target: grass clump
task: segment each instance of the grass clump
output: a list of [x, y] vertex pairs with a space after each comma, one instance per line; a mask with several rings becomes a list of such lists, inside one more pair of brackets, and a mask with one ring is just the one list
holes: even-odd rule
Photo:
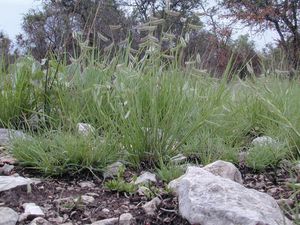
[[130, 183], [125, 181], [124, 176], [125, 170], [125, 166], [121, 166], [118, 171], [116, 178], [113, 179], [105, 182], [104, 185], [107, 189], [114, 191], [121, 192], [121, 193], [123, 192], [127, 193], [132, 194], [136, 192], [138, 188], [139, 187], [132, 182]]
[[167, 183], [168, 183], [173, 180], [179, 177], [184, 174], [185, 170], [185, 166], [183, 165], [179, 165], [174, 163], [170, 163], [166, 165], [161, 165], [160, 167], [156, 169], [156, 172], [159, 178], [163, 181]]
[[279, 144], [279, 143], [275, 145], [258, 145], [250, 148], [246, 157], [246, 165], [255, 170], [261, 171], [267, 168], [267, 167], [271, 167], [275, 168], [281, 160], [285, 158], [286, 157], [288, 153], [288, 148], [283, 144]]
[[90, 136], [88, 137], [70, 133], [60, 132], [50, 132], [42, 135], [34, 136], [33, 138], [25, 139], [16, 139], [13, 144], [12, 150], [15, 157], [19, 160], [21, 164], [29, 168], [37, 170], [47, 175], [56, 176], [67, 174], [77, 173], [83, 170], [100, 171], [110, 163], [114, 161], [119, 157], [120, 153], [118, 148], [118, 144], [114, 138], [108, 135], [102, 139]]

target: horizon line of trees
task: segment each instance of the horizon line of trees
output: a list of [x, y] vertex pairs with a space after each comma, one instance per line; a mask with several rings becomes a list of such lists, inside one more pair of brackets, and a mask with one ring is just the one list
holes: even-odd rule
[[[274, 30], [280, 37], [275, 47], [267, 46], [264, 55], [264, 59], [282, 61], [286, 59], [282, 65], [287, 70], [298, 70], [300, 62], [300, 31], [299, 27], [300, 9], [300, 0], [262, 0], [258, 1], [246, 0], [216, 0], [213, 6], [210, 1], [204, 0], [41, 0], [42, 10], [31, 10], [24, 16], [22, 27], [24, 32], [16, 37], [16, 47], [12, 53], [12, 41], [1, 31], [0, 36], [0, 51], [2, 61], [9, 61], [23, 54], [30, 53], [35, 59], [40, 60], [46, 58], [48, 54], [67, 54], [71, 59], [79, 55], [78, 37], [90, 46], [96, 47], [101, 52], [115, 44], [122, 43], [126, 40], [131, 42], [133, 48], [137, 48], [149, 34], [140, 27], [155, 27], [155, 32], [150, 32], [152, 36], [162, 43], [161, 49], [166, 52], [171, 48], [173, 43], [183, 37], [187, 45], [184, 51], [184, 60], [187, 61], [197, 54], [201, 56], [201, 67], [207, 69], [213, 74], [222, 75], [233, 54], [236, 67], [242, 77], [248, 73], [246, 64], [251, 66], [256, 74], [260, 73], [261, 56], [255, 49], [254, 43], [249, 40], [249, 36], [245, 35], [240, 36], [237, 40], [233, 40], [233, 24], [240, 22], [247, 26], [256, 28], [258, 32], [268, 29]], [[165, 34], [173, 34], [173, 40], [161, 41]], [[224, 23], [225, 19], [229, 23]]]

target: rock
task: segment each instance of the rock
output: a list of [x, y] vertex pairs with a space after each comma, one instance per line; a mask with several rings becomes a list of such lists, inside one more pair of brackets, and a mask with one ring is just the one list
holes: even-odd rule
[[41, 208], [34, 203], [25, 203], [22, 205], [24, 209], [24, 212], [20, 217], [28, 219], [33, 218], [40, 217], [44, 217], [45, 215]]
[[52, 225], [50, 222], [45, 219], [41, 217], [38, 217], [34, 219], [34, 221], [33, 219], [29, 225]]
[[179, 164], [185, 162], [187, 159], [187, 157], [182, 154], [179, 154], [171, 158], [171, 160], [174, 164], [175, 163]]
[[84, 136], [88, 136], [95, 133], [95, 128], [91, 125], [87, 123], [78, 123], [76, 127], [77, 127], [77, 129], [78, 133]]
[[0, 207], [0, 225], [15, 225], [17, 222], [19, 217], [18, 213], [14, 211], [14, 210], [7, 207]]
[[278, 199], [280, 200], [276, 200], [279, 206], [283, 207], [290, 208], [294, 207], [295, 203], [294, 200], [290, 199]]
[[100, 195], [96, 193], [91, 192], [87, 192], [89, 193], [86, 193], [86, 195], [94, 197], [99, 197]]
[[286, 218], [284, 216], [275, 200], [270, 196], [252, 189], [248, 189], [236, 182], [213, 174], [199, 167], [188, 167], [188, 168], [185, 174], [179, 178], [169, 183], [169, 187], [177, 194], [179, 202], [179, 213], [192, 224], [211, 225], [248, 225], [261, 224], [276, 225], [280, 224], [291, 225], [293, 224]]
[[0, 165], [8, 164], [12, 165], [16, 165], [17, 163], [17, 161], [14, 157], [7, 153], [2, 152], [0, 155]]
[[95, 198], [91, 196], [86, 195], [82, 195], [80, 198], [83, 203], [87, 205], [93, 203], [95, 200]]
[[64, 218], [60, 216], [56, 216], [58, 217], [51, 217], [49, 218], [48, 216], [48, 221], [53, 223], [56, 224], [62, 224], [64, 222]]
[[8, 129], [0, 128], [0, 146], [6, 146], [10, 145], [12, 140], [15, 138], [27, 138], [30, 137], [21, 131], [19, 131]]
[[111, 219], [106, 219], [98, 221], [92, 223], [91, 225], [118, 225], [119, 219], [120, 218], [109, 218]]
[[151, 193], [152, 192], [148, 187], [144, 186], [139, 186], [137, 192], [140, 196], [144, 196]]
[[70, 211], [71, 209], [75, 207], [77, 203], [76, 201], [77, 200], [72, 197], [67, 197], [65, 198], [61, 198], [52, 200], [56, 203], [59, 204], [60, 211], [65, 213]]
[[103, 177], [106, 178], [112, 178], [116, 176], [117, 176], [118, 173], [121, 168], [124, 167], [123, 163], [119, 162], [116, 162], [112, 164], [108, 166], [107, 166], [103, 174]]
[[253, 140], [252, 143], [255, 146], [259, 146], [259, 147], [268, 145], [275, 146], [278, 144], [277, 141], [272, 138], [268, 136], [260, 136], [262, 137], [258, 137]]
[[129, 213], [125, 213], [121, 215], [119, 219], [119, 225], [131, 225], [135, 223], [135, 220], [133, 216], [131, 216], [133, 215]]
[[31, 179], [18, 176], [0, 176], [0, 192], [12, 189], [19, 186], [23, 186], [27, 185], [27, 186], [31, 184], [32, 183], [39, 183], [39, 181], [36, 181]]
[[105, 208], [100, 211], [106, 214], [110, 212], [110, 210], [106, 208]]
[[148, 172], [146, 172], [142, 173], [136, 180], [135, 183], [136, 185], [141, 184], [152, 182], [156, 183], [157, 182], [156, 177], [156, 175], [152, 173]]
[[143, 205], [142, 207], [147, 215], [152, 216], [156, 215], [155, 214], [156, 209], [157, 211], [157, 206], [160, 205], [161, 201], [158, 197], [155, 197], [155, 198]]
[[84, 182], [79, 182], [78, 185], [82, 188], [94, 188], [96, 186], [93, 182], [89, 181], [82, 181]]
[[14, 168], [14, 167], [15, 166], [11, 165], [5, 163], [3, 167], [0, 168], [0, 174], [9, 175], [10, 175], [12, 171]]
[[243, 185], [243, 181], [242, 176], [240, 172], [232, 163], [223, 161], [222, 160], [218, 160], [213, 163], [206, 165], [203, 169], [217, 176], [222, 176], [220, 177], [226, 178], [239, 183]]

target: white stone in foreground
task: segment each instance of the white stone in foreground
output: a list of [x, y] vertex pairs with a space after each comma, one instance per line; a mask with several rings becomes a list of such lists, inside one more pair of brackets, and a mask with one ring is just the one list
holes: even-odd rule
[[162, 203], [161, 202], [160, 198], [156, 197], [155, 198], [148, 202], [143, 205], [142, 207], [147, 215], [154, 216], [158, 206]]
[[7, 207], [0, 207], [0, 225], [15, 225], [17, 222], [19, 217], [18, 213], [14, 211], [14, 210]]
[[52, 225], [50, 222], [45, 219], [41, 217], [38, 217], [34, 219], [34, 221], [33, 219], [29, 225]]
[[28, 178], [26, 178], [18, 176], [17, 177], [13, 176], [0, 176], [0, 192], [12, 189], [19, 186], [23, 186], [28, 185], [32, 183], [37, 183], [38, 181], [37, 182]]
[[118, 225], [119, 218], [108, 218], [110, 219], [106, 219], [98, 221], [92, 223], [91, 225]]
[[179, 200], [179, 213], [192, 224], [211, 225], [255, 225], [259, 224], [270, 225], [292, 225], [292, 223], [286, 218], [284, 216], [275, 200], [270, 196], [252, 189], [248, 189], [241, 185], [228, 179], [213, 175], [212, 173], [198, 167], [189, 167], [184, 175], [169, 183], [169, 188], [173, 189], [177, 195]]
[[94, 133], [95, 132], [95, 128], [91, 125], [87, 123], [79, 123], [76, 125], [78, 133], [84, 136], [88, 136]]
[[203, 169], [217, 176], [222, 176], [220, 177], [226, 178], [239, 183], [243, 185], [243, 181], [242, 176], [240, 172], [232, 163], [220, 160], [219, 160], [207, 165], [203, 168]]
[[23, 206], [25, 212], [23, 213], [27, 215], [27, 217], [35, 218], [38, 217], [44, 217], [45, 215], [41, 208], [34, 203], [24, 203]]
[[21, 131], [14, 130], [8, 129], [0, 128], [0, 146], [6, 146], [10, 145], [13, 138], [28, 138], [30, 137]]
[[106, 178], [112, 178], [118, 175], [119, 171], [123, 166], [124, 168], [124, 164], [120, 162], [116, 161], [118, 162], [116, 162], [112, 164], [108, 165], [103, 173], [103, 177]]
[[277, 141], [272, 138], [268, 136], [260, 136], [262, 137], [258, 137], [253, 140], [252, 143], [255, 146], [260, 146], [258, 147], [267, 146], [276, 146], [278, 144]]
[[136, 185], [141, 184], [152, 182], [156, 183], [157, 182], [156, 177], [156, 175], [152, 173], [148, 172], [144, 172], [138, 177], [137, 178], [135, 182]]

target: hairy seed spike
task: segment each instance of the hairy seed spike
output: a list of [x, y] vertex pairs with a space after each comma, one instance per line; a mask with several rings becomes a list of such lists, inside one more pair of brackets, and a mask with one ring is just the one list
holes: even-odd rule
[[113, 48], [114, 44], [114, 42], [111, 43], [111, 44], [104, 48], [104, 50], [105, 52], [111, 50]]
[[143, 26], [136, 28], [140, 31], [155, 31], [157, 28], [157, 26]]
[[176, 36], [174, 34], [170, 33], [165, 33], [164, 31], [163, 35], [165, 38], [170, 39], [171, 39], [171, 40], [176, 38]]
[[126, 47], [127, 43], [128, 45], [129, 40], [127, 38], [123, 40], [118, 43], [118, 46], [121, 47]]
[[129, 54], [129, 57], [131, 61], [136, 62], [136, 58], [131, 54]]
[[174, 56], [170, 55], [162, 54], [162, 57], [168, 59], [174, 60], [176, 58]]
[[130, 52], [133, 54], [137, 54], [139, 51], [135, 49], [131, 48], [130, 47]]
[[193, 30], [200, 30], [202, 27], [203, 26], [191, 24], [188, 24], [188, 27]]
[[99, 32], [97, 32], [98, 37], [103, 41], [106, 42], [110, 41], [109, 40], [109, 39]]
[[197, 62], [195, 61], [187, 61], [186, 60], [185, 65], [193, 65]]
[[141, 42], [147, 42], [145, 41], [155, 42], [159, 42], [159, 40], [155, 37], [149, 34], [150, 35], [145, 36], [147, 37], [141, 38]]
[[174, 16], [175, 17], [179, 17], [181, 14], [182, 13], [171, 10], [167, 10], [165, 11], [167, 15]]
[[199, 65], [201, 62], [201, 57], [199, 53], [197, 53], [196, 57], [196, 61]]
[[154, 25], [159, 25], [165, 23], [165, 20], [163, 19], [157, 19], [159, 20], [154, 20], [149, 22], [149, 24]]
[[160, 19], [154, 16], [149, 16], [149, 18], [152, 22], [154, 20], [158, 20]]
[[194, 71], [200, 74], [206, 74], [207, 72], [207, 70], [203, 69], [199, 69], [193, 68]]
[[181, 43], [182, 47], [186, 47], [187, 45], [187, 44], [183, 37], [180, 37], [180, 45]]
[[112, 30], [117, 30], [121, 28], [121, 25], [109, 25], [109, 28]]

